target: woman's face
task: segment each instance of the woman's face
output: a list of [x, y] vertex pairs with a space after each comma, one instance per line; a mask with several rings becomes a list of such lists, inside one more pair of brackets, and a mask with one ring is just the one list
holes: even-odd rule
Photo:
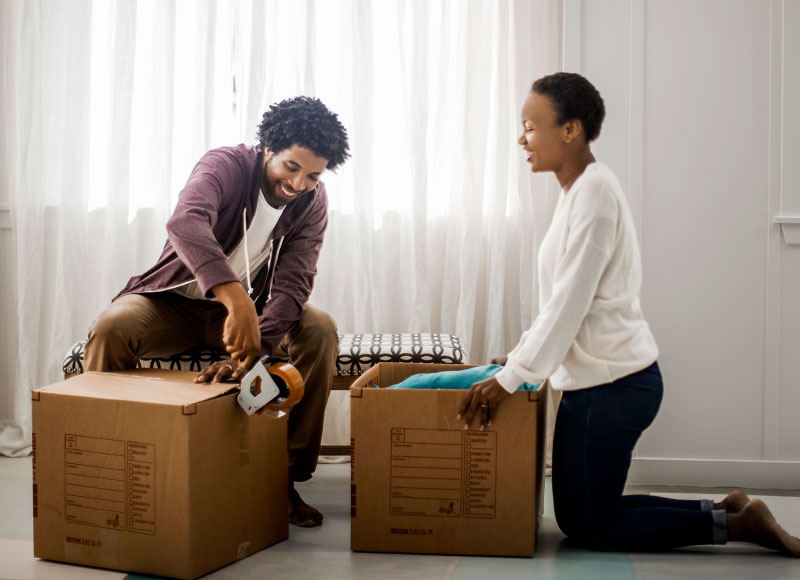
[[556, 119], [556, 112], [551, 99], [547, 96], [531, 92], [523, 105], [521, 114], [523, 130], [518, 142], [526, 153], [528, 162], [533, 172], [557, 171], [563, 163], [567, 149], [565, 139], [567, 133], [565, 125], [558, 125]]

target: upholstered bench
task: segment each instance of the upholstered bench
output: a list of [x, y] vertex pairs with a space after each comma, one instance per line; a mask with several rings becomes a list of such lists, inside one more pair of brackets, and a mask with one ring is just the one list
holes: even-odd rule
[[[468, 362], [466, 352], [461, 340], [457, 336], [434, 333], [419, 333], [393, 334], [368, 333], [364, 334], [344, 334], [339, 336], [340, 341], [332, 389], [336, 391], [348, 391], [349, 387], [361, 374], [374, 365], [383, 362], [397, 362], [463, 364]], [[349, 455], [349, 395], [332, 393], [327, 409], [323, 437], [322, 455]], [[203, 349], [194, 349], [173, 356], [139, 360], [139, 367], [199, 371], [215, 362], [228, 357], [228, 352]], [[84, 350], [86, 339], [74, 344], [64, 359], [62, 368], [66, 379], [83, 372]]]

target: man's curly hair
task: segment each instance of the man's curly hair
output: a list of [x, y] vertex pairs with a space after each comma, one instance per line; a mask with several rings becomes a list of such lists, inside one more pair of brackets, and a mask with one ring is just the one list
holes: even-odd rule
[[596, 88], [585, 78], [578, 74], [561, 72], [543, 77], [534, 82], [531, 88], [532, 92], [549, 97], [555, 107], [558, 125], [562, 125], [570, 120], [577, 119], [581, 121], [584, 129], [587, 143], [596, 139], [599, 135], [605, 115], [604, 102]]
[[350, 155], [346, 129], [337, 118], [319, 99], [303, 96], [298, 96], [272, 105], [264, 115], [257, 132], [261, 149], [268, 149], [275, 154], [294, 145], [308, 149], [318, 156], [328, 160], [327, 169], [333, 170], [345, 161]]

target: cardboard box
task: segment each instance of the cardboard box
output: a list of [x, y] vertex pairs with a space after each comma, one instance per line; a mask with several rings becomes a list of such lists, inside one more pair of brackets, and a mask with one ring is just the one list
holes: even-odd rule
[[247, 416], [237, 403], [232, 384], [194, 385], [195, 372], [142, 369], [117, 373], [87, 373], [33, 392], [33, 486], [34, 556], [44, 559], [191, 580], [288, 538], [287, 494], [288, 472], [286, 417]]
[[351, 388], [351, 550], [364, 551], [473, 555], [533, 556], [543, 505], [543, 456], [546, 386], [534, 392], [516, 392], [501, 404], [495, 422], [485, 430], [464, 430], [463, 421], [455, 419], [464, 390], [416, 390], [373, 388], [391, 386], [414, 374], [464, 369], [472, 365], [393, 363], [380, 363], [364, 373]]

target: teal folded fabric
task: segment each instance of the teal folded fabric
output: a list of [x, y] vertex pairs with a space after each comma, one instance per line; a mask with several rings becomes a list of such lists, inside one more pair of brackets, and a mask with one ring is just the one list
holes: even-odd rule
[[[460, 389], [467, 390], [475, 383], [492, 377], [504, 367], [498, 365], [485, 365], [457, 371], [446, 371], [435, 373], [424, 373], [413, 375], [399, 383], [388, 388], [394, 389]], [[534, 385], [524, 383], [516, 390], [521, 391], [534, 391], [541, 387], [541, 382]]]

